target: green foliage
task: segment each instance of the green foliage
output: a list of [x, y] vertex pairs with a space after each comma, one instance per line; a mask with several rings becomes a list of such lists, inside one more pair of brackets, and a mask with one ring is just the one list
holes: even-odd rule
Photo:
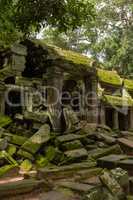
[[58, 27], [61, 31], [64, 31], [70, 28], [74, 29], [77, 27], [82, 26], [84, 20], [85, 21], [91, 21], [95, 14], [94, 11], [94, 7], [92, 3], [85, 0], [55, 0], [57, 1], [49, 0], [13, 0], [1, 0], [0, 3], [0, 45], [8, 45], [21, 38], [27, 35], [33, 35], [38, 32], [41, 28], [47, 26], [45, 25], [50, 25]]
[[44, 37], [49, 43], [50, 39], [54, 45], [55, 44], [61, 47], [66, 47], [64, 48], [75, 50], [82, 53], [86, 53], [90, 55], [95, 59], [104, 63], [105, 68], [110, 69], [116, 69], [120, 74], [127, 75], [132, 77], [133, 69], [133, 56], [132, 58], [133, 50], [133, 3], [132, 1], [118, 0], [93, 0], [96, 15], [94, 19], [89, 23], [83, 20], [82, 27], [72, 31], [68, 31], [62, 35], [59, 30], [55, 29], [52, 30], [50, 29], [44, 31]]
[[1, 0], [0, 3], [0, 46], [7, 46], [14, 42], [20, 38], [21, 38], [22, 34], [16, 29], [13, 18], [15, 14], [14, 11], [15, 13], [15, 7], [14, 7], [15, 5], [13, 4], [13, 0]]

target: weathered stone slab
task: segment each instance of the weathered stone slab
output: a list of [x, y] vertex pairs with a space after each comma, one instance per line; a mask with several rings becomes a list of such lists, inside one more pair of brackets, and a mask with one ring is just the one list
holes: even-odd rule
[[131, 171], [130, 170], [132, 171], [133, 167], [133, 158], [129, 158], [118, 162], [118, 166], [122, 168], [123, 169]]
[[111, 170], [111, 173], [113, 176], [124, 190], [128, 195], [129, 191], [129, 179], [128, 172], [120, 168], [116, 168], [116, 169]]
[[34, 156], [30, 153], [24, 150], [20, 149], [19, 150], [17, 153], [17, 155], [23, 158], [26, 158], [32, 161], [36, 160], [35, 159]]
[[82, 149], [78, 149], [67, 151], [64, 153], [70, 161], [76, 161], [77, 160], [78, 161], [86, 159], [88, 156], [88, 155], [87, 151], [83, 148]]
[[34, 189], [40, 187], [40, 185], [43, 185], [45, 183], [44, 180], [27, 179], [26, 179], [25, 180], [15, 181], [17, 182], [12, 182], [8, 183], [0, 184], [0, 195], [1, 197], [6, 196], [14, 195], [18, 194], [22, 194], [27, 192], [31, 192]]
[[58, 182], [58, 186], [70, 189], [79, 193], [87, 193], [93, 189], [95, 188], [95, 186], [87, 184], [80, 183], [76, 182], [70, 182], [64, 181], [59, 183]]
[[123, 138], [119, 138], [118, 141], [121, 146], [125, 152], [129, 154], [133, 154], [133, 141]]
[[37, 152], [40, 149], [41, 145], [48, 142], [50, 138], [50, 129], [49, 125], [46, 124], [42, 126], [39, 130], [40, 131], [38, 131], [21, 146], [21, 148], [33, 154]]
[[87, 162], [75, 163], [70, 165], [60, 166], [62, 167], [48, 168], [43, 169], [45, 168], [43, 168], [38, 170], [38, 173], [39, 177], [43, 177], [46, 178], [48, 176], [55, 176], [56, 180], [58, 176], [59, 178], [60, 176], [63, 177], [66, 175], [68, 176], [69, 175], [74, 175], [72, 174], [79, 170], [88, 169], [92, 168], [96, 166], [96, 162], [88, 161], [89, 162], [85, 161]]
[[97, 159], [110, 154], [122, 154], [122, 151], [119, 145], [113, 145], [113, 146], [108, 148], [102, 149], [99, 148], [95, 150], [89, 151], [88, 152], [89, 157], [92, 158]]
[[112, 145], [110, 144], [115, 144], [116, 143], [116, 139], [108, 135], [102, 134], [103, 133], [98, 133], [100, 139], [106, 143], [107, 144]]
[[98, 159], [97, 162], [100, 167], [107, 168], [109, 169], [114, 168], [118, 166], [118, 162], [121, 160], [123, 160], [127, 158], [127, 156], [125, 155], [116, 155], [113, 154], [106, 156]]
[[[77, 173], [79, 176], [79, 180], [84, 180], [84, 183], [86, 178], [87, 178], [87, 179], [92, 177], [100, 175], [100, 173], [101, 173], [103, 169], [102, 168], [98, 168], [94, 167], [95, 168], [89, 169], [78, 170]], [[89, 182], [90, 183], [91, 183], [90, 179]], [[77, 177], [76, 181], [78, 179]]]
[[73, 140], [75, 141], [68, 142], [61, 144], [61, 148], [64, 150], [71, 150], [78, 149], [83, 147], [82, 142], [81, 144], [80, 140]]
[[48, 121], [48, 117], [47, 113], [37, 113], [25, 111], [24, 114], [24, 118], [28, 120], [35, 121], [33, 122], [38, 122], [43, 124], [47, 122]]
[[29, 138], [26, 137], [13, 134], [8, 133], [4, 133], [3, 136], [7, 136], [6, 137], [10, 142], [10, 143], [20, 146], [24, 144], [27, 140]]
[[93, 144], [91, 145], [86, 145], [85, 148], [86, 148], [88, 152], [92, 150], [98, 149], [98, 145], [97, 144]]
[[114, 196], [114, 197], [118, 197], [122, 195], [123, 192], [121, 187], [114, 177], [112, 176], [111, 175], [108, 171], [104, 171], [102, 175], [101, 174], [100, 179], [103, 184]]
[[1, 167], [0, 168], [0, 177], [1, 177], [11, 170], [17, 166], [13, 165], [5, 165]]
[[58, 144], [59, 143], [69, 142], [75, 140], [80, 140], [82, 138], [86, 138], [87, 136], [88, 135], [76, 134], [68, 134], [66, 135], [58, 136], [56, 140], [57, 140]]

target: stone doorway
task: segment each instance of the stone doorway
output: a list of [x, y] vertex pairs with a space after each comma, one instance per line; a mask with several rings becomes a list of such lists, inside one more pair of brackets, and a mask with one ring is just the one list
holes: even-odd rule
[[128, 114], [126, 114], [119, 112], [118, 115], [119, 126], [119, 130], [123, 131], [127, 131], [128, 129], [128, 121], [129, 117]]
[[112, 130], [113, 126], [113, 108], [107, 107], [105, 111], [105, 114], [106, 118], [105, 116], [106, 121], [106, 125], [110, 127]]
[[22, 103], [21, 92], [18, 90], [12, 90], [8, 93], [7, 98], [6, 100], [5, 98], [5, 114], [10, 116], [14, 117], [16, 113], [20, 113], [21, 115], [22, 111]]

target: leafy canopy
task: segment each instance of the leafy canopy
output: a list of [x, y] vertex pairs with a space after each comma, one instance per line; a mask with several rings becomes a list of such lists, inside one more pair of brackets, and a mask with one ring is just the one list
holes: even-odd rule
[[41, 28], [47, 25], [50, 25], [58, 27], [60, 31], [64, 31], [68, 29], [75, 29], [75, 28], [80, 26], [86, 21], [92, 21], [92, 20], [95, 15], [94, 11], [94, 7], [91, 1], [83, 0], [0, 0], [0, 39], [2, 42], [2, 38], [7, 42], [8, 40], [12, 41], [13, 39], [20, 38], [20, 34], [27, 35], [29, 35], [39, 31], [40, 29]]
[[51, 40], [52, 43], [63, 47], [72, 49], [82, 53], [86, 53], [90, 55], [95, 59], [104, 63], [105, 68], [112, 69], [112, 68], [118, 70], [122, 74], [131, 76], [133, 73], [133, 14], [133, 0], [93, 0], [96, 16], [91, 22], [92, 23], [87, 23], [87, 21], [84, 21], [81, 28], [79, 28], [74, 31], [68, 31], [65, 33], [60, 33], [59, 29], [50, 29], [44, 31], [44, 38], [49, 41]]

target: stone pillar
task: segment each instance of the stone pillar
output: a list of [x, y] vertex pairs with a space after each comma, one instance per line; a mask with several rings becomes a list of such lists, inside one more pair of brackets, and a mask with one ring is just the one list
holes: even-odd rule
[[33, 111], [33, 101], [32, 100], [33, 96], [31, 91], [30, 90], [32, 89], [26, 88], [24, 91], [24, 99], [25, 109], [26, 111], [31, 112]]
[[133, 108], [131, 107], [129, 111], [129, 130], [133, 130]]
[[63, 74], [62, 70], [58, 67], [49, 67], [47, 71], [48, 80], [47, 81], [47, 108], [49, 116], [52, 126], [53, 130], [56, 132], [60, 132], [62, 127], [61, 126], [61, 116], [62, 112], [61, 99], [62, 95], [63, 81]]
[[85, 101], [86, 117], [88, 122], [91, 123], [98, 123], [98, 99], [97, 90], [98, 84], [96, 75], [95, 74], [91, 75], [93, 74], [90, 75], [86, 77], [85, 78]]
[[100, 122], [102, 125], [106, 125], [106, 117], [105, 108], [103, 104], [102, 104], [100, 108]]
[[115, 110], [114, 109], [112, 118], [113, 122], [113, 129], [118, 130], [119, 129], [119, 125], [118, 112], [119, 111]]

